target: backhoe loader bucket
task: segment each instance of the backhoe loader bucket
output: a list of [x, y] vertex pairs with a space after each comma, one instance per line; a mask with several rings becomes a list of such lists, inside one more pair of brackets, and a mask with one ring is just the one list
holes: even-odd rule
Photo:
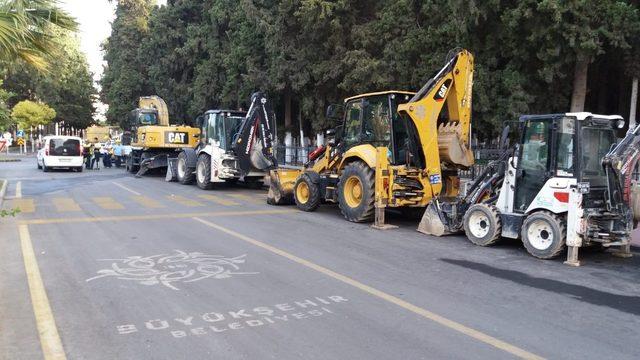
[[454, 233], [449, 230], [447, 225], [443, 221], [440, 214], [438, 209], [434, 202], [430, 202], [427, 207], [421, 220], [418, 226], [418, 231], [427, 235], [440, 236], [448, 235]]
[[440, 125], [438, 131], [438, 143], [439, 153], [442, 161], [465, 167], [470, 167], [474, 162], [474, 158], [473, 153], [469, 147], [464, 143], [460, 137], [460, 122], [448, 122]]

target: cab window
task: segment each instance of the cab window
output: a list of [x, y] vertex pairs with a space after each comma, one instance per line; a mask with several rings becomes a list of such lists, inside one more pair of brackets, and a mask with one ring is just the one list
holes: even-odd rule
[[364, 142], [373, 144], [375, 146], [390, 146], [391, 136], [389, 100], [388, 96], [384, 95], [375, 96], [364, 99], [363, 134], [362, 138]]
[[348, 147], [357, 143], [360, 141], [361, 126], [362, 106], [362, 102], [360, 99], [347, 103], [345, 110], [345, 117], [344, 132], [343, 141], [345, 146]]

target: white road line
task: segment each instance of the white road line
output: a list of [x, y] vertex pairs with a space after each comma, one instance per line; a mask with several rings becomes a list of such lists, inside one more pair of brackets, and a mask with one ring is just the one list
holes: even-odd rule
[[22, 182], [20, 181], [19, 180], [16, 184], [15, 194], [15, 198], [22, 198]]
[[121, 184], [116, 182], [113, 182], [111, 183], [129, 192], [134, 194], [135, 195], [141, 196], [142, 194], [131, 189]]

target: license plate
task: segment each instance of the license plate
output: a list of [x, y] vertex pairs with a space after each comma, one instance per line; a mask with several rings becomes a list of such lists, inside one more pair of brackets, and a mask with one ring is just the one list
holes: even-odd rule
[[58, 159], [62, 162], [67, 162], [71, 161], [71, 159], [67, 159], [63, 158], [62, 159]]

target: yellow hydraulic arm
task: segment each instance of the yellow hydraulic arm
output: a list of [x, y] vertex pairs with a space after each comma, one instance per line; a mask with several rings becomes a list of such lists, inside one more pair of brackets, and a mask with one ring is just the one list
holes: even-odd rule
[[[474, 61], [471, 53], [466, 50], [457, 50], [450, 58], [442, 69], [420, 89], [410, 101], [398, 106], [398, 111], [402, 116], [409, 117], [414, 124], [420, 148], [425, 162], [424, 167], [430, 181], [433, 195], [438, 195], [442, 189], [442, 165], [456, 169], [461, 168], [467, 168], [472, 165], [474, 160], [469, 141], [471, 113]], [[447, 119], [438, 123], [439, 118], [445, 103], [447, 104]]]

